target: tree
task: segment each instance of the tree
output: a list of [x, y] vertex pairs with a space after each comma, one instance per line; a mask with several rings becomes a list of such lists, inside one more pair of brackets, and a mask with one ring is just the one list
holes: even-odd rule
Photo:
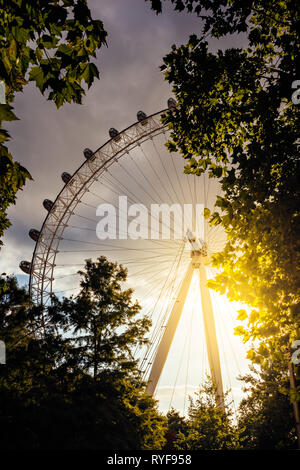
[[131, 299], [133, 293], [132, 289], [122, 290], [120, 285], [126, 281], [127, 270], [123, 267], [109, 261], [105, 257], [101, 257], [95, 262], [89, 259], [86, 262], [85, 271], [78, 271], [82, 276], [80, 293], [74, 298], [66, 298], [63, 302], [57, 301], [49, 310], [52, 322], [69, 334], [73, 331], [73, 342], [78, 348], [78, 354], [85, 370], [91, 370], [95, 381], [97, 381], [102, 372], [109, 370], [122, 374], [126, 374], [135, 369], [135, 362], [132, 358], [132, 348], [145, 342], [144, 336], [150, 326], [150, 320], [145, 317], [135, 319], [141, 308], [137, 302], [133, 304]]
[[6, 347], [6, 364], [0, 365], [0, 419], [1, 423], [0, 430], [0, 446], [7, 449], [18, 448], [33, 448], [38, 447], [39, 441], [37, 421], [45, 426], [47, 421], [43, 404], [48, 403], [48, 409], [53, 411], [50, 406], [50, 400], [54, 403], [58, 393], [58, 383], [62, 380], [63, 360], [64, 349], [67, 345], [67, 341], [53, 334], [53, 326], [49, 325], [42, 335], [40, 333], [42, 312], [41, 307], [36, 307], [32, 305], [28, 294], [24, 288], [19, 288], [15, 277], [5, 277], [6, 288], [5, 293], [0, 294], [0, 336]]
[[167, 432], [165, 436], [166, 440], [166, 443], [163, 450], [175, 450], [174, 444], [178, 438], [179, 432], [184, 435], [186, 434], [188, 426], [184, 417], [182, 417], [178, 411], [172, 407], [171, 410], [168, 411], [166, 416], [168, 421], [168, 428]]
[[[132, 303], [132, 289], [122, 291], [121, 284], [126, 281], [127, 270], [122, 267], [110, 262], [105, 257], [99, 257], [96, 263], [87, 259], [85, 272], [80, 272], [82, 277], [80, 294], [74, 299], [65, 299], [62, 303], [58, 302], [50, 311], [51, 321], [68, 334], [72, 331], [72, 342], [74, 346], [74, 353], [81, 365], [81, 369], [92, 375], [94, 383], [94, 393], [105, 398], [101, 406], [101, 412], [98, 417], [99, 421], [99, 428], [111, 429], [111, 435], [108, 431], [106, 438], [102, 438], [97, 448], [139, 448], [146, 449], [161, 448], [164, 442], [164, 419], [157, 414], [154, 400], [145, 394], [144, 385], [141, 381], [132, 352], [133, 347], [139, 346], [145, 342], [144, 336], [150, 326], [150, 320], [145, 317], [135, 318], [141, 309], [137, 302]], [[117, 406], [110, 400], [113, 395], [118, 397]]]
[[[0, 238], [11, 223], [7, 216], [7, 209], [9, 205], [15, 203], [17, 191], [23, 187], [27, 179], [31, 179], [31, 175], [24, 167], [14, 160], [5, 143], [10, 139], [8, 132], [2, 127], [4, 121], [11, 121], [17, 119], [11, 105], [17, 92], [21, 92], [26, 84], [32, 81], [47, 98], [55, 103], [58, 108], [67, 102], [81, 103], [85, 91], [82, 82], [90, 89], [95, 77], [99, 79], [99, 71], [91, 59], [96, 57], [96, 51], [106, 43], [106, 33], [100, 20], [94, 20], [85, 0], [38, 0], [34, 2], [30, 0], [0, 0], [0, 33], [1, 55], [0, 68], [0, 81], [4, 81], [6, 94], [6, 104], [0, 104]], [[4, 280], [0, 278], [0, 293], [5, 287]]]
[[251, 373], [241, 378], [245, 385], [244, 390], [247, 394], [242, 400], [239, 406], [238, 413], [239, 415], [238, 424], [243, 442], [243, 448], [248, 449], [296, 449], [295, 426], [293, 411], [288, 396], [282, 393], [282, 388], [288, 388], [289, 379], [286, 368], [286, 364], [281, 362], [262, 369], [251, 366]]
[[[217, 198], [215, 212], [211, 214], [206, 209], [205, 214], [212, 224], [221, 224], [227, 234], [227, 243], [224, 251], [214, 256], [214, 263], [222, 272], [208, 285], [228, 295], [229, 299], [243, 301], [252, 307], [251, 312], [241, 311], [238, 319], [248, 321], [247, 327], [240, 326], [236, 331], [246, 341], [259, 339], [260, 346], [249, 351], [248, 357], [255, 362], [268, 365], [268, 357], [277, 360], [279, 354], [287, 363], [290, 357], [289, 347], [292, 341], [300, 337], [299, 283], [299, 185], [297, 179], [299, 172], [299, 106], [292, 101], [294, 83], [299, 76], [299, 11], [294, 2], [254, 1], [245, 2], [221, 0], [212, 1], [172, 0], [176, 8], [195, 12], [203, 21], [203, 33], [199, 38], [191, 36], [187, 45], [173, 46], [171, 51], [164, 59], [163, 69], [167, 80], [172, 86], [179, 105], [175, 112], [168, 111], [164, 119], [171, 129], [171, 138], [168, 144], [169, 151], [179, 151], [186, 160], [185, 172], [199, 174], [207, 171], [210, 177], [220, 179], [223, 195]], [[213, 53], [209, 51], [205, 36], [219, 37], [243, 31], [247, 34], [248, 45], [245, 49], [233, 48]], [[152, 0], [152, 7], [159, 13], [163, 2]]]
[[[53, 299], [53, 304], [46, 309], [27, 305], [28, 297], [24, 290], [18, 289], [14, 279], [7, 283], [11, 287], [0, 301], [1, 327], [0, 332], [6, 343], [7, 351], [7, 364], [3, 366], [0, 381], [0, 414], [2, 422], [9, 425], [2, 428], [5, 432], [0, 445], [5, 448], [126, 450], [141, 449], [161, 449], [165, 442], [166, 419], [158, 413], [156, 401], [145, 393], [145, 387], [132, 354], [132, 349], [145, 341], [144, 336], [150, 325], [149, 320], [141, 316], [139, 304], [132, 302], [132, 290], [122, 290], [122, 285], [126, 280], [126, 269], [101, 257], [95, 263], [87, 259], [86, 268], [82, 273], [81, 290], [75, 298]], [[7, 316], [5, 312], [14, 302], [15, 297], [19, 299], [16, 314]]]
[[186, 451], [195, 450], [209, 450], [232, 449], [239, 448], [239, 434], [231, 422], [231, 412], [226, 406], [225, 411], [216, 405], [216, 389], [209, 379], [199, 388], [194, 401], [190, 396], [190, 403], [187, 424], [187, 430], [183, 433], [179, 431], [178, 437], [174, 444], [175, 448]]

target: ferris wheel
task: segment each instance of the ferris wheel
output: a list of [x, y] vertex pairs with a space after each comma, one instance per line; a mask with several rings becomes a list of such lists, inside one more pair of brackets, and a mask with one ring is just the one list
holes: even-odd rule
[[[184, 160], [177, 154], [171, 154], [165, 146], [170, 134], [167, 124], [162, 122], [161, 116], [167, 112], [173, 112], [178, 104], [170, 97], [167, 108], [149, 116], [139, 110], [136, 122], [119, 133], [114, 127], [109, 130], [109, 140], [96, 151], [85, 148], [84, 153], [85, 160], [73, 174], [65, 171], [61, 175], [64, 185], [54, 201], [45, 198], [43, 205], [47, 213], [40, 230], [31, 229], [28, 234], [35, 242], [32, 260], [20, 262], [20, 269], [29, 275], [29, 290], [34, 304], [50, 305], [52, 295], [60, 296], [78, 293], [80, 277], [78, 270], [83, 267], [87, 258], [96, 258], [101, 255], [128, 268], [128, 283], [142, 307], [142, 314], [150, 316], [152, 321], [149, 343], [142, 350], [134, 351], [147, 384], [147, 392], [155, 395], [165, 369], [176, 370], [176, 382], [182, 372], [185, 376], [185, 397], [190, 374], [198, 374], [198, 384], [207, 372], [211, 375], [217, 390], [216, 400], [220, 407], [224, 407], [224, 382], [229, 389], [231, 378], [240, 372], [232, 341], [232, 315], [227, 302], [206, 286], [206, 281], [216, 273], [210, 262], [211, 255], [224, 247], [227, 238], [219, 226], [210, 226], [203, 216], [204, 207], [213, 210], [220, 187], [219, 183], [206, 174], [198, 175], [184, 173]], [[194, 366], [182, 365], [192, 357], [197, 358]], [[169, 365], [171, 348], [175, 349], [175, 357]], [[104, 223], [104, 214], [109, 212], [111, 218]], [[225, 374], [229, 363], [232, 370]], [[192, 343], [196, 344], [195, 352]]]

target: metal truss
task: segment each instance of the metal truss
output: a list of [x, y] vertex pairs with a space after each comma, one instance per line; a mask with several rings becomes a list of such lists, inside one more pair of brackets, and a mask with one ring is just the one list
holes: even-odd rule
[[55, 263], [60, 241], [62, 240], [64, 231], [76, 207], [94, 182], [100, 178], [107, 168], [131, 150], [152, 137], [166, 131], [167, 125], [161, 122], [161, 115], [169, 109], [165, 109], [133, 124], [108, 141], [102, 146], [75, 171], [70, 180], [63, 188], [56, 198], [43, 223], [32, 257], [29, 284], [29, 291], [32, 299], [35, 304], [47, 305], [51, 302]]

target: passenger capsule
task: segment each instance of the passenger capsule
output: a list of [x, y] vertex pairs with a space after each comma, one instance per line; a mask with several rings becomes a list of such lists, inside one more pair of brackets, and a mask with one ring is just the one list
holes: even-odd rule
[[117, 141], [121, 139], [120, 138], [118, 130], [114, 128], [110, 128], [109, 131], [109, 136], [115, 140]]
[[91, 149], [87, 148], [85, 148], [83, 152], [84, 155], [87, 160], [91, 158], [94, 153]]
[[30, 238], [35, 241], [37, 242], [39, 238], [40, 232], [38, 230], [34, 229], [30, 229], [29, 234]]
[[49, 212], [52, 208], [53, 206], [53, 202], [50, 200], [46, 199], [43, 201], [43, 205], [45, 209]]
[[177, 103], [175, 99], [173, 98], [169, 98], [167, 104], [169, 109], [172, 110], [176, 109], [177, 105]]
[[31, 263], [27, 261], [21, 261], [19, 265], [20, 269], [27, 274], [30, 274], [31, 270]]
[[142, 111], [138, 111], [137, 116], [138, 121], [142, 123], [144, 126], [147, 122], [147, 115]]
[[70, 181], [72, 177], [69, 173], [65, 172], [64, 171], [61, 175], [61, 177], [62, 179], [65, 184], [69, 183], [69, 181]]

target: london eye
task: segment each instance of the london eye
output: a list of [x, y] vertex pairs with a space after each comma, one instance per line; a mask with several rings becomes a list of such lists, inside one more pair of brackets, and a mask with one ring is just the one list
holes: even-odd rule
[[[216, 385], [216, 399], [218, 406], [224, 407], [224, 391], [238, 389], [237, 378], [243, 366], [242, 347], [233, 333], [236, 307], [206, 286], [207, 280], [213, 277], [216, 271], [211, 264], [211, 255], [224, 247], [226, 237], [219, 226], [211, 226], [203, 216], [204, 207], [213, 211], [217, 195], [221, 192], [220, 184], [205, 173], [200, 175], [184, 173], [184, 160], [177, 154], [171, 154], [165, 145], [171, 131], [161, 118], [164, 113], [174, 111], [177, 103], [170, 97], [167, 108], [149, 116], [140, 110], [137, 114], [137, 121], [120, 132], [113, 127], [109, 129], [109, 139], [95, 151], [85, 147], [83, 162], [75, 172], [65, 168], [61, 175], [63, 186], [55, 200], [45, 199], [43, 203], [46, 214], [42, 227], [30, 229], [29, 235], [35, 244], [31, 261], [22, 261], [19, 266], [29, 277], [29, 291], [34, 304], [50, 305], [52, 296], [76, 295], [79, 290], [80, 276], [78, 272], [85, 264], [85, 259], [103, 256], [128, 268], [128, 283], [142, 307], [142, 314], [150, 316], [152, 323], [148, 346], [134, 352], [147, 385], [148, 393], [167, 399], [169, 407], [176, 403], [176, 393], [181, 399], [180, 408], [186, 409], [188, 393], [209, 374]], [[103, 210], [109, 206], [115, 219], [112, 232], [99, 237], [99, 205]], [[143, 205], [148, 211], [153, 205], [170, 207], [169, 218], [163, 218], [159, 213], [151, 214], [152, 227], [144, 217], [135, 218]], [[196, 206], [201, 212], [198, 222], [194, 212]], [[233, 401], [237, 398], [232, 391]]]

